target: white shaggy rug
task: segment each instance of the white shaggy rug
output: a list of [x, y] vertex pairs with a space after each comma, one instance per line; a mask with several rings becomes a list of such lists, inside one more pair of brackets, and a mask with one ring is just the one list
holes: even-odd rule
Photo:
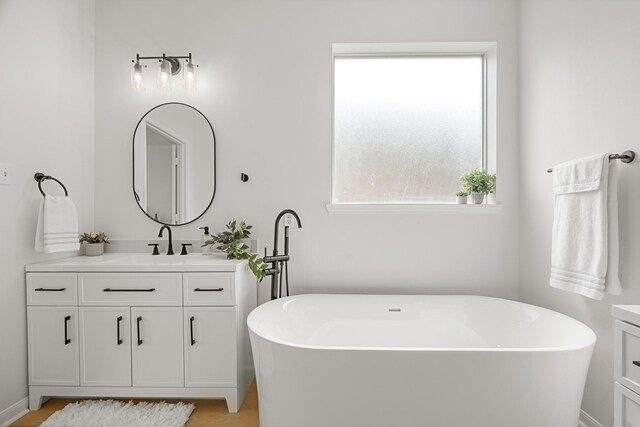
[[180, 402], [175, 404], [161, 402], [157, 403], [142, 402], [136, 403], [111, 400], [87, 400], [69, 404], [49, 417], [40, 427], [177, 427], [183, 427], [194, 409], [194, 405]]

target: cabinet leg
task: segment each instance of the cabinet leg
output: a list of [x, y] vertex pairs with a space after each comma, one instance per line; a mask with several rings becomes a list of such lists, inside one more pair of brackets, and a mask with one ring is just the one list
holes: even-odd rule
[[232, 393], [228, 395], [227, 394], [226, 400], [228, 408], [229, 413], [237, 413], [239, 409], [238, 404], [238, 402], [237, 393]]
[[38, 393], [32, 392], [30, 390], [29, 397], [29, 409], [32, 410], [38, 410], [41, 408], [43, 401], [43, 396]]

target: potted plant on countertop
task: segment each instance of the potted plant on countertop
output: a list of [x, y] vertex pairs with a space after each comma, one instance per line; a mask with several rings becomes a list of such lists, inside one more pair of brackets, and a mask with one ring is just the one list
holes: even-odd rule
[[466, 191], [459, 191], [456, 195], [456, 203], [459, 204], [467, 204], [467, 200], [468, 194]]
[[103, 232], [99, 232], [94, 235], [91, 231], [90, 233], [82, 233], [79, 240], [83, 245], [85, 249], [85, 255], [89, 256], [93, 256], [102, 255], [104, 252], [104, 244], [110, 244], [109, 239], [107, 235]]
[[227, 224], [227, 230], [216, 234], [212, 235], [210, 240], [206, 241], [204, 246], [211, 246], [216, 245], [215, 248], [224, 252], [227, 254], [227, 259], [246, 259], [250, 269], [257, 278], [261, 280], [264, 276], [264, 271], [268, 266], [265, 262], [254, 253], [249, 252], [249, 246], [245, 244], [242, 240], [250, 237], [250, 230], [252, 226], [243, 221], [239, 223], [234, 219]]
[[489, 193], [495, 184], [495, 174], [490, 174], [483, 170], [477, 170], [477, 169], [463, 174], [460, 178], [463, 188], [466, 192], [470, 193], [471, 203], [476, 204], [480, 204], [483, 202], [485, 195]]

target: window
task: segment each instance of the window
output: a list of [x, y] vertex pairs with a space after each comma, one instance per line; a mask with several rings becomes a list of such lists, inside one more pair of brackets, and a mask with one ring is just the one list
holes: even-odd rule
[[350, 45], [343, 49], [334, 44], [334, 94], [333, 203], [384, 204], [444, 203], [453, 202], [460, 187], [459, 176], [469, 170], [486, 167], [486, 66], [484, 52], [465, 53], [459, 52], [362, 52], [362, 45]]

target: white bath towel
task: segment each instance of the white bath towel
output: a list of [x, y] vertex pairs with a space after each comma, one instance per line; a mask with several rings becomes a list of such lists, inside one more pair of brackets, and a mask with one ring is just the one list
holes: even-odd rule
[[78, 250], [80, 249], [78, 228], [78, 218], [75, 204], [68, 196], [56, 196], [46, 195], [40, 205], [35, 242], [35, 250], [49, 253]]
[[600, 301], [606, 293], [616, 295], [621, 294], [621, 286], [618, 275], [619, 259], [617, 191], [617, 165], [615, 160], [609, 160], [609, 154], [599, 154], [554, 166], [554, 214], [550, 286], [577, 293]]

